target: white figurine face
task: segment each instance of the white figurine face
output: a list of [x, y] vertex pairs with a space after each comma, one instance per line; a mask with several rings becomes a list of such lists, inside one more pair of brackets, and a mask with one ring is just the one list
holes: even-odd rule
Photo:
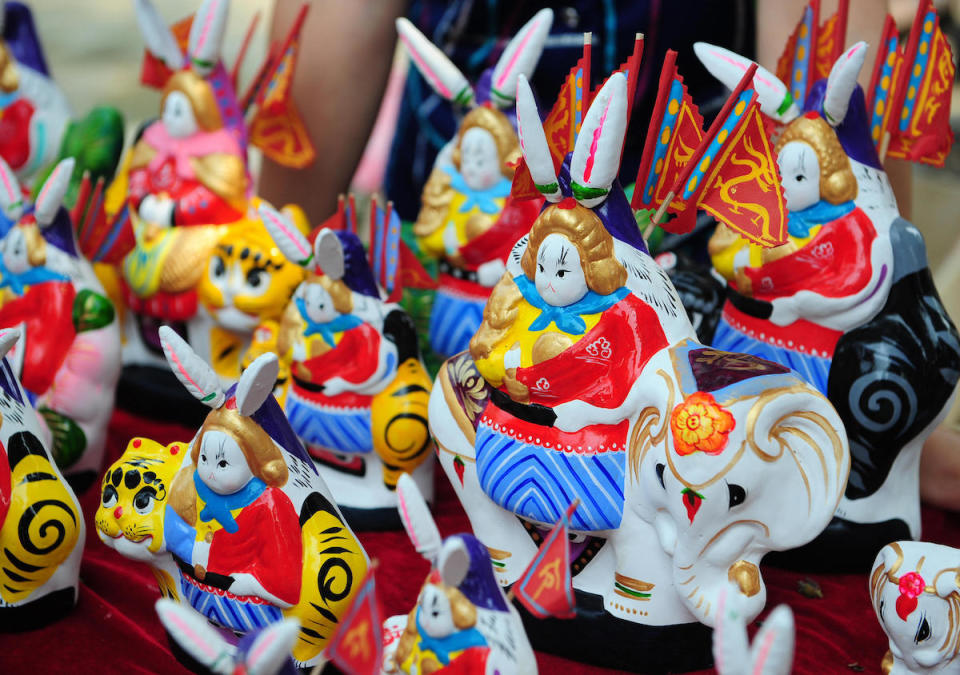
[[13, 274], [21, 274], [29, 270], [31, 266], [29, 262], [28, 255], [27, 241], [22, 229], [14, 225], [3, 241], [2, 245], [3, 249], [3, 261], [4, 265], [9, 272]]
[[898, 614], [896, 604], [900, 593], [896, 584], [886, 583], [877, 612], [881, 625], [889, 638], [889, 647], [894, 657], [905, 664], [912, 672], [925, 672], [935, 666], [944, 664], [952, 655], [949, 651], [941, 651], [947, 632], [952, 625], [949, 615], [949, 606], [947, 600], [926, 592], [918, 597], [918, 605], [904, 620]]
[[820, 168], [819, 161], [815, 152], [808, 144], [800, 141], [793, 141], [785, 145], [778, 156], [778, 162], [787, 208], [791, 211], [799, 211], [810, 207], [820, 200], [819, 182], [820, 176]]
[[198, 125], [190, 101], [183, 92], [173, 91], [165, 98], [161, 117], [164, 125], [171, 136], [175, 138], [185, 138], [192, 135], [198, 131]]
[[328, 291], [321, 284], [308, 282], [300, 285], [294, 295], [303, 299], [307, 317], [312, 321], [318, 323], [327, 323], [339, 316], [339, 312], [334, 308], [332, 299]]
[[588, 288], [585, 278], [578, 249], [564, 236], [556, 232], [547, 236], [542, 242], [538, 251], [535, 285], [540, 296], [550, 305], [561, 307], [570, 305], [578, 301], [586, 295]]
[[225, 495], [233, 494], [245, 486], [253, 477], [242, 450], [234, 439], [222, 431], [210, 431], [204, 433], [196, 470], [199, 472], [201, 480], [212, 490], [218, 494]]
[[420, 625], [427, 635], [434, 638], [440, 638], [448, 636], [457, 630], [453, 620], [453, 615], [449, 599], [440, 586], [430, 583], [424, 587], [420, 597]]
[[496, 143], [491, 133], [479, 127], [472, 127], [464, 133], [461, 143], [461, 163], [460, 170], [467, 185], [474, 190], [485, 190], [494, 185], [500, 178], [500, 161]]

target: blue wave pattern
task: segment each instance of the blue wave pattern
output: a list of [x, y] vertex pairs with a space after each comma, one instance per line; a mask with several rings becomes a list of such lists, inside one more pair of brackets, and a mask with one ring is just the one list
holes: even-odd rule
[[591, 455], [557, 451], [517, 440], [481, 424], [477, 430], [476, 449], [477, 470], [481, 487], [498, 505], [521, 516], [538, 522], [551, 524], [558, 521], [572, 502], [578, 498], [582, 501], [571, 519], [571, 527], [576, 530], [593, 531], [612, 529], [619, 526], [623, 513], [627, 451], [612, 451]]
[[433, 303], [429, 329], [429, 337], [431, 348], [438, 354], [444, 357], [455, 355], [468, 349], [469, 342], [480, 326], [486, 299], [471, 300], [449, 294], [441, 288], [437, 290]]
[[293, 387], [288, 390], [285, 408], [286, 414], [295, 433], [305, 442], [333, 451], [347, 453], [368, 453], [372, 451], [371, 415], [369, 410], [347, 412], [317, 405], [297, 395]]
[[282, 614], [277, 607], [267, 604], [259, 604], [243, 602], [237, 599], [203, 590], [189, 581], [185, 575], [181, 574], [181, 592], [191, 607], [216, 624], [237, 631], [245, 632], [264, 627], [283, 619]]
[[712, 345], [715, 349], [733, 352], [748, 353], [786, 366], [797, 372], [805, 380], [826, 396], [831, 360], [823, 357], [815, 356], [765, 342], [740, 332], [721, 317], [716, 330]]

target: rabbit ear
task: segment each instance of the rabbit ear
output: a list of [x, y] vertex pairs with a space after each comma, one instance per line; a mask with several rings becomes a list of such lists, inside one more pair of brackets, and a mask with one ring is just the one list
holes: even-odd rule
[[867, 43], [861, 41], [849, 48], [834, 64], [828, 77], [823, 104], [823, 110], [825, 118], [833, 127], [842, 123], [848, 110], [849, 102], [857, 84], [857, 78], [863, 65], [867, 50]]
[[287, 259], [307, 269], [313, 269], [313, 255], [309, 241], [302, 235], [287, 215], [279, 212], [265, 202], [261, 202], [258, 208], [258, 215], [277, 246]]
[[461, 538], [455, 536], [447, 539], [441, 548], [437, 566], [444, 583], [457, 588], [465, 578], [469, 570], [470, 564], [470, 554]]
[[519, 139], [526, 163], [537, 190], [552, 202], [558, 202], [562, 197], [552, 157], [530, 86], [524, 74], [518, 77], [516, 107]]
[[[211, 668], [215, 665], [220, 666], [213, 672], [230, 672], [234, 659], [235, 650], [209, 625], [204, 617], [195, 611], [182, 606], [175, 601], [165, 598], [157, 600], [155, 607], [161, 622], [174, 641], [203, 666]], [[224, 670], [224, 665], [229, 668]]]
[[719, 591], [713, 638], [714, 665], [719, 675], [736, 675], [749, 672], [749, 643], [742, 610], [742, 597], [737, 586], [730, 584]]
[[208, 75], [215, 67], [220, 58], [220, 53], [223, 37], [225, 31], [229, 6], [229, 0], [205, 0], [194, 17], [189, 35], [188, 46], [188, 54], [192, 70], [203, 76]]
[[400, 476], [397, 485], [398, 510], [407, 533], [417, 552], [433, 563], [440, 551], [442, 544], [442, 539], [436, 524], [430, 513], [429, 508], [414, 480], [409, 474], [405, 473]]
[[170, 69], [176, 71], [184, 66], [184, 57], [177, 41], [167, 24], [156, 9], [151, 0], [135, 0], [135, 11], [138, 25], [145, 42], [147, 50], [154, 56], [160, 60]]
[[240, 414], [248, 417], [256, 412], [271, 393], [276, 385], [279, 368], [278, 359], [275, 353], [265, 353], [253, 361], [243, 372], [237, 385], [236, 394], [237, 409]]
[[70, 157], [61, 161], [51, 173], [45, 182], [36, 200], [34, 215], [38, 225], [42, 228], [52, 224], [61, 206], [72, 175], [75, 163], [74, 158]]
[[5, 215], [11, 222], [16, 223], [22, 215], [24, 203], [22, 190], [15, 174], [4, 160], [0, 157], [0, 207]]
[[198, 356], [186, 342], [172, 329], [168, 326], [161, 326], [158, 331], [162, 347], [172, 371], [178, 379], [193, 396], [211, 408], [216, 409], [221, 406], [225, 398], [219, 378], [210, 366]]
[[587, 113], [576, 141], [571, 162], [571, 187], [577, 202], [588, 208], [593, 208], [605, 200], [618, 173], [627, 119], [627, 82], [623, 73], [615, 73], [606, 82], [593, 100]]
[[314, 243], [314, 258], [317, 268], [334, 281], [340, 280], [343, 276], [345, 271], [344, 251], [340, 240], [332, 230], [324, 228], [318, 235]]
[[2, 359], [18, 341], [21, 335], [20, 329], [10, 328], [1, 330], [0, 331], [0, 359]]
[[780, 605], [773, 610], [764, 621], [763, 625], [754, 638], [751, 654], [751, 667], [743, 672], [750, 672], [756, 675], [789, 675], [792, 671], [795, 637], [793, 613], [787, 605]]
[[279, 672], [284, 663], [290, 660], [292, 647], [296, 641], [300, 627], [298, 622], [293, 619], [287, 619], [271, 624], [260, 632], [248, 649], [245, 660], [246, 671], [247, 675], [272, 675]]
[[517, 81], [520, 76], [531, 77], [541, 56], [545, 43], [553, 22], [553, 9], [545, 8], [536, 13], [509, 42], [493, 70], [491, 86], [491, 102], [500, 107], [508, 107], [514, 103], [513, 97], [517, 90]]
[[[753, 79], [753, 87], [757, 92], [761, 111], [768, 116], [782, 123], [788, 123], [800, 115], [800, 109], [796, 101], [792, 98], [786, 85], [767, 69], [758, 66]], [[751, 60], [724, 48], [703, 42], [695, 42], [694, 49], [696, 55], [710, 73], [727, 87], [732, 90], [736, 88], [745, 73], [753, 64]]]
[[424, 35], [406, 18], [401, 17], [396, 19], [396, 26], [400, 40], [404, 45], [418, 70], [436, 92], [444, 98], [460, 105], [467, 106], [473, 102], [474, 92], [467, 79], [445, 54]]

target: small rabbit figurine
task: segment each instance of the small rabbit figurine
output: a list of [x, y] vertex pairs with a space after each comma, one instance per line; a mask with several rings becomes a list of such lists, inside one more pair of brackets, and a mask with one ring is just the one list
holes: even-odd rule
[[200, 615], [170, 599], [162, 598], [156, 602], [156, 612], [173, 642], [207, 672], [218, 675], [298, 675], [299, 671], [290, 656], [291, 649], [297, 638], [299, 623], [293, 619], [286, 619], [245, 635], [236, 644], [232, 644]]
[[508, 673], [519, 675], [534, 675], [537, 671], [535, 658], [516, 609], [509, 603], [495, 578], [487, 549], [470, 534], [458, 534], [443, 540], [413, 479], [404, 473], [397, 485], [400, 516], [416, 551], [432, 562], [434, 567], [423, 586], [417, 604], [405, 619], [406, 626], [397, 640], [396, 634], [405, 617], [391, 617], [384, 622], [385, 648], [383, 673], [428, 673], [453, 665], [456, 671], [473, 675]]
[[720, 592], [713, 641], [714, 665], [719, 675], [789, 675], [793, 661], [795, 640], [793, 613], [787, 605], [780, 605], [766, 617], [751, 646], [746, 629], [747, 617], [742, 606], [742, 595], [731, 584], [731, 588]]
[[536, 13], [507, 45], [496, 65], [482, 75], [474, 88], [446, 55], [404, 18], [396, 20], [399, 36], [421, 74], [440, 96], [470, 109], [461, 122], [458, 134], [441, 150], [422, 195], [422, 207], [413, 230], [423, 251], [439, 261], [439, 289], [434, 300], [429, 333], [431, 346], [439, 355], [448, 356], [464, 351], [482, 319], [484, 303], [504, 271], [506, 258], [516, 240], [527, 232], [542, 204], [542, 199], [518, 201], [510, 197], [511, 183], [520, 149], [514, 110], [517, 78], [532, 76], [553, 21], [553, 11], [545, 8]]

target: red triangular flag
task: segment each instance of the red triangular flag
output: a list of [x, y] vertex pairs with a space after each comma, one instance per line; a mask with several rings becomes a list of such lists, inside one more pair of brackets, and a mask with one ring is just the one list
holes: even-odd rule
[[[174, 72], [169, 68], [149, 51], [144, 49], [144, 58], [141, 69], [141, 83], [146, 86], [158, 89], [162, 89]], [[190, 16], [172, 25], [171, 31], [181, 49], [185, 54], [188, 44], [189, 34], [194, 16]]]
[[326, 657], [344, 671], [353, 675], [379, 675], [382, 665], [383, 655], [381, 611], [376, 596], [373, 565], [368, 570], [362, 587], [351, 603], [350, 608], [326, 648]]
[[569, 558], [569, 541], [567, 529], [569, 519], [579, 502], [574, 502], [562, 516], [541, 545], [537, 554], [513, 588], [513, 593], [520, 603], [534, 616], [541, 619], [549, 617], [562, 618], [574, 618], [576, 613]]

